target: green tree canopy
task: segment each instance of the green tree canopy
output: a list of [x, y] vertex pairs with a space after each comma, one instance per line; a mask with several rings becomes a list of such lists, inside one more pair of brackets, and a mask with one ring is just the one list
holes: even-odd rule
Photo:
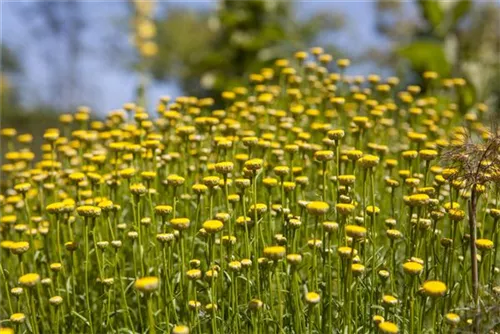
[[[158, 37], [159, 53], [152, 65], [152, 76], [158, 80], [176, 79], [182, 89], [188, 94], [195, 94], [199, 96], [215, 95], [222, 90], [241, 84], [241, 80], [249, 73], [269, 64], [281, 55], [289, 53], [294, 50], [314, 44], [319, 34], [340, 29], [343, 24], [341, 17], [331, 13], [316, 15], [306, 20], [298, 20], [292, 3], [284, 1], [265, 1], [261, 0], [239, 1], [222, 0], [218, 4], [218, 9], [214, 12], [195, 13], [187, 9], [171, 7], [163, 18], [158, 21]], [[329, 51], [336, 51], [330, 46]]]

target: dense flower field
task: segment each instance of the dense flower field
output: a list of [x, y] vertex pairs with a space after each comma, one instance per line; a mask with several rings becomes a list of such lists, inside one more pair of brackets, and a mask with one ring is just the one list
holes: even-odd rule
[[499, 322], [499, 271], [497, 265], [500, 171], [498, 134], [490, 129], [492, 112], [485, 104], [465, 105], [461, 88], [467, 83], [461, 78], [438, 78], [434, 72], [424, 72], [424, 86], [403, 86], [395, 76], [383, 79], [376, 75], [350, 77], [343, 74], [350, 61], [344, 58], [335, 62], [318, 47], [250, 75], [248, 86], [223, 92], [223, 106], [217, 109], [212, 98], [163, 97], [156, 108], [157, 117], [152, 117], [144, 108], [129, 102], [102, 120], [93, 120], [88, 107], [60, 117], [60, 126], [45, 131], [41, 157], [35, 158], [31, 134], [18, 134], [10, 127], [1, 130], [3, 148], [1, 212], [1, 333], [331, 333], [410, 333], [470, 331], [485, 332]]

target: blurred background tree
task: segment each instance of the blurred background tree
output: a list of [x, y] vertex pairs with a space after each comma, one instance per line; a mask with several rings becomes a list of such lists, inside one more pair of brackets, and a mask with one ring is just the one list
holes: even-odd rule
[[467, 108], [477, 101], [487, 101], [500, 109], [500, 7], [495, 2], [475, 2], [468, 0], [447, 1], [443, 0], [422, 0], [416, 1], [418, 16], [412, 20], [402, 14], [402, 2], [377, 0], [377, 31], [391, 41], [392, 48], [384, 52], [377, 51], [379, 65], [392, 67], [402, 77], [411, 82], [423, 84], [422, 73], [428, 70], [437, 72], [441, 78], [458, 77], [467, 79], [467, 85], [463, 88], [465, 92], [461, 108]]
[[159, 53], [152, 66], [152, 72], [155, 79], [160, 80], [175, 78], [182, 89], [187, 94], [201, 96], [220, 96], [220, 91], [242, 84], [250, 73], [270, 64], [276, 59], [319, 42], [329, 52], [338, 57], [339, 53], [331, 42], [322, 43], [319, 38], [322, 34], [342, 29], [344, 21], [342, 16], [336, 13], [316, 13], [312, 17], [301, 19], [292, 2], [255, 0], [239, 1], [222, 0], [217, 3], [218, 7], [215, 12], [194, 13], [184, 8], [168, 7], [166, 13], [157, 21]]
[[[467, 0], [446, 1], [430, 0], [403, 1], [349, 2], [336, 7], [331, 3], [301, 3], [257, 0], [241, 1], [218, 0], [189, 4], [158, 2], [156, 11], [148, 14], [148, 22], [141, 31], [127, 25], [137, 14], [130, 2], [93, 3], [72, 0], [63, 2], [9, 2], [5, 4], [22, 25], [10, 30], [11, 38], [4, 38], [2, 49], [2, 126], [29, 123], [40, 110], [72, 111], [77, 104], [85, 102], [104, 112], [110, 106], [102, 107], [90, 92], [104, 95], [116, 108], [133, 97], [135, 87], [140, 87], [136, 95], [141, 97], [141, 86], [149, 85], [151, 99], [174, 90], [177, 94], [219, 97], [222, 90], [244, 83], [248, 74], [271, 64], [275, 59], [318, 44], [335, 57], [350, 57], [353, 61], [349, 74], [355, 74], [363, 64], [363, 72], [398, 74], [404, 83], [420, 83], [422, 71], [428, 69], [437, 71], [442, 77], [461, 76], [468, 80], [466, 105], [487, 100], [489, 104], [499, 106], [500, 74], [499, 68], [500, 40], [500, 7], [498, 3]], [[371, 23], [356, 19], [362, 15], [347, 15], [358, 10], [375, 18], [373, 26], [362, 33], [369, 38], [386, 40], [374, 49], [350, 37], [351, 30]], [[107, 81], [111, 72], [90, 71], [81, 64], [91, 59], [105, 69], [114, 68], [121, 72], [113, 81]], [[37, 69], [43, 69], [43, 79], [36, 81], [31, 90], [25, 88], [25, 83], [41, 75], [28, 66], [27, 55], [36, 55]], [[132, 71], [149, 77], [142, 83]], [[146, 34], [145, 43], [137, 43], [139, 34]], [[348, 46], [340, 44], [338, 39], [347, 38]], [[16, 39], [23, 41], [22, 48], [16, 48]]]
[[4, 45], [0, 45], [1, 50], [0, 65], [2, 69], [2, 73], [0, 75], [0, 93], [1, 109], [7, 113], [9, 106], [13, 106], [18, 104], [18, 96], [16, 96], [16, 90], [11, 79], [17, 74], [18, 74], [20, 69], [17, 57], [13, 52]]

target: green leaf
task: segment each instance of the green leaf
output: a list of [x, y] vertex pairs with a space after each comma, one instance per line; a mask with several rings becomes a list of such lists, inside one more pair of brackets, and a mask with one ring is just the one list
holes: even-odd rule
[[422, 11], [422, 13], [426, 20], [430, 23], [433, 30], [436, 30], [443, 20], [444, 16], [444, 12], [440, 5], [438, 1], [434, 0], [419, 0], [419, 4]]
[[460, 0], [453, 6], [451, 16], [452, 14], [452, 26], [455, 26], [460, 20], [460, 19], [470, 11], [472, 5], [472, 1], [470, 0]]
[[76, 316], [82, 320], [87, 326], [91, 326], [90, 325], [89, 321], [85, 317], [78, 313], [74, 311], [71, 311], [71, 315], [72, 314]]
[[442, 43], [430, 40], [422, 40], [420, 41], [416, 41], [406, 46], [399, 48], [397, 52], [401, 57], [405, 58], [409, 61], [412, 68], [414, 71], [421, 73], [425, 71], [435, 71], [442, 77], [447, 77], [450, 73], [450, 65], [446, 58]]

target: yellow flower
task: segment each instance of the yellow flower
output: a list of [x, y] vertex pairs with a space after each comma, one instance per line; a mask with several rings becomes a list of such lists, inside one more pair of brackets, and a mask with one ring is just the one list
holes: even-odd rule
[[60, 296], [54, 296], [49, 299], [49, 303], [52, 305], [57, 306], [61, 304], [62, 304], [63, 300], [64, 299]]
[[385, 295], [382, 297], [382, 301], [385, 305], [389, 306], [393, 306], [398, 304], [398, 299], [391, 295]]
[[354, 275], [361, 275], [365, 270], [365, 266], [361, 264], [357, 263], [351, 265], [351, 269]]
[[452, 313], [447, 313], [445, 316], [445, 318], [446, 322], [452, 326], [456, 326], [460, 321], [460, 317], [458, 314]]
[[268, 258], [272, 260], [279, 260], [285, 257], [286, 251], [285, 247], [281, 246], [270, 246], [264, 248], [264, 255]]
[[202, 274], [201, 270], [197, 269], [191, 269], [187, 271], [186, 274], [187, 277], [192, 280], [196, 280], [201, 278], [201, 274]]
[[328, 212], [329, 208], [329, 207], [328, 203], [319, 201], [312, 201], [314, 202], [309, 202], [307, 205], [307, 210], [309, 214], [314, 215], [322, 215]]
[[330, 150], [323, 150], [321, 151], [316, 151], [314, 154], [314, 158], [319, 161], [323, 161], [321, 162], [332, 160], [334, 157], [334, 152]]
[[13, 189], [20, 193], [24, 193], [23, 194], [27, 192], [31, 189], [31, 184], [29, 183], [19, 183], [21, 184], [16, 184]]
[[339, 175], [338, 180], [340, 185], [346, 186], [350, 186], [353, 185], [356, 179], [355, 175]]
[[248, 307], [251, 311], [257, 311], [263, 307], [263, 302], [261, 300], [257, 299], [253, 299], [249, 302]]
[[32, 287], [36, 285], [40, 280], [40, 275], [35, 273], [29, 273], [20, 277], [18, 282], [23, 286], [28, 287]]
[[424, 293], [431, 297], [438, 297], [442, 296], [446, 293], [447, 289], [447, 288], [446, 284], [440, 281], [432, 280], [424, 282], [423, 286], [422, 286]]
[[345, 228], [346, 234], [351, 237], [357, 239], [363, 238], [365, 237], [367, 232], [366, 228], [356, 225], [346, 225]]
[[378, 324], [378, 327], [381, 332], [385, 334], [395, 334], [399, 333], [399, 329], [397, 325], [393, 323], [388, 321], [385, 321]]
[[144, 293], [149, 293], [154, 291], [158, 289], [159, 285], [159, 280], [157, 277], [151, 276], [147, 276], [149, 277], [145, 277], [137, 279], [134, 284], [134, 287], [138, 290]]
[[476, 242], [476, 247], [480, 250], [484, 251], [493, 249], [494, 245], [493, 241], [492, 241], [488, 239], [477, 239]]
[[428, 204], [430, 200], [430, 197], [426, 194], [413, 194], [408, 197], [408, 201], [409, 205], [415, 207], [424, 206]]
[[218, 173], [222, 174], [226, 174], [230, 173], [233, 169], [234, 168], [234, 164], [231, 162], [220, 162], [216, 164], [215, 165], [215, 169]]
[[173, 229], [180, 231], [188, 229], [190, 224], [190, 220], [187, 218], [175, 218], [171, 220], [170, 223]]
[[18, 241], [20, 242], [15, 242], [11, 245], [10, 249], [13, 254], [19, 255], [24, 253], [28, 251], [30, 247], [29, 243], [25, 241]]
[[348, 258], [355, 256], [357, 253], [357, 251], [352, 249], [351, 247], [345, 246], [340, 246], [337, 251], [341, 257]]
[[353, 204], [343, 203], [339, 203], [335, 205], [337, 210], [341, 215], [348, 215], [352, 213], [354, 211], [355, 207]]
[[24, 314], [22, 313], [15, 313], [11, 315], [10, 320], [12, 322], [18, 324], [20, 324], [24, 322], [26, 318]]
[[380, 315], [374, 315], [372, 319], [375, 324], [378, 325], [383, 322], [385, 321], [384, 317]]
[[224, 226], [224, 225], [221, 221], [217, 220], [207, 220], [209, 221], [205, 221], [202, 226], [208, 233], [216, 233], [222, 230]]
[[189, 327], [188, 327], [184, 325], [176, 325], [172, 330], [172, 334], [190, 334]]
[[423, 265], [417, 262], [411, 261], [404, 263], [403, 266], [404, 272], [411, 275], [416, 275], [420, 274], [423, 270]]
[[100, 208], [96, 206], [85, 205], [83, 206], [79, 206], [77, 209], [78, 214], [83, 217], [84, 217], [94, 218], [100, 216], [101, 212], [101, 208]]
[[135, 183], [130, 186], [130, 192], [135, 195], [138, 196], [142, 196], [146, 194], [148, 190], [147, 189], [142, 183]]
[[321, 298], [319, 294], [315, 292], [308, 292], [305, 297], [306, 304], [307, 303], [311, 305], [315, 305], [319, 303]]
[[173, 212], [171, 211], [173, 210], [171, 206], [167, 205], [156, 205], [154, 209], [156, 214], [160, 216], [166, 216]]
[[457, 222], [463, 220], [465, 217], [465, 211], [458, 209], [452, 209], [452, 208], [448, 210], [448, 215], [449, 215], [451, 220], [455, 222]]
[[377, 166], [379, 162], [379, 157], [372, 155], [364, 155], [364, 156], [360, 158], [357, 162], [362, 168], [371, 168]]

